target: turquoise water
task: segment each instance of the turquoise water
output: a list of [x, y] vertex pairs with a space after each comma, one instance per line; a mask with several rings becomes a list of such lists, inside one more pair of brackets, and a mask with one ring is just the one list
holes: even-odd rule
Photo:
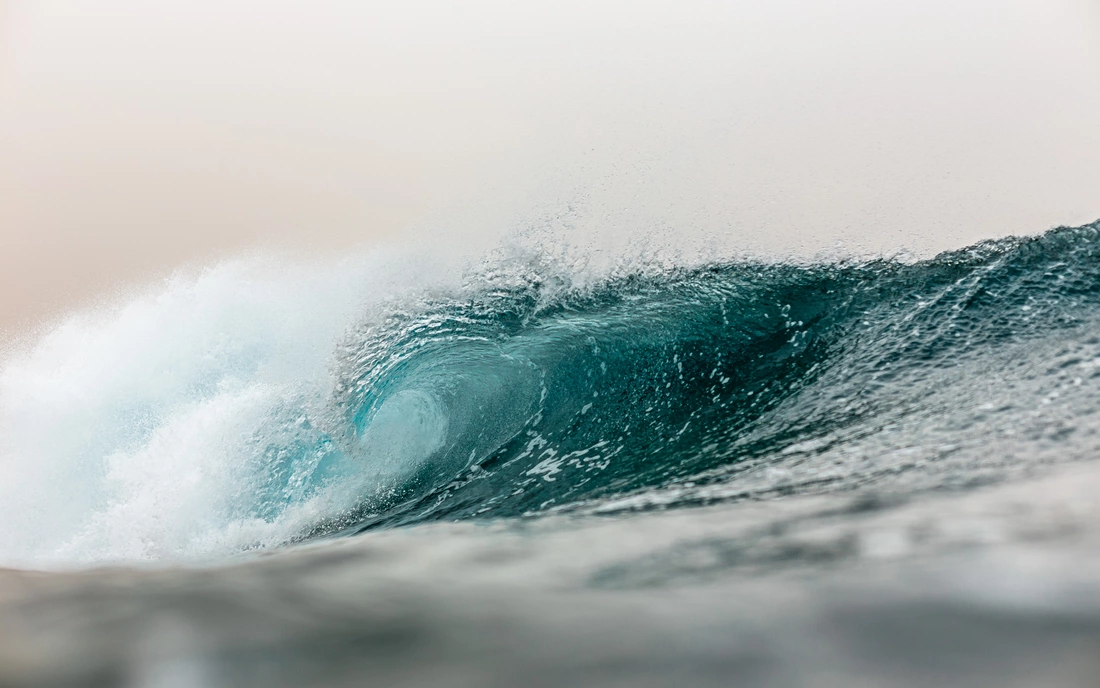
[[622, 275], [577, 289], [531, 267], [482, 279], [457, 298], [443, 295], [363, 326], [350, 336], [339, 363], [334, 403], [344, 421], [337, 434], [322, 434], [299, 445], [302, 458], [326, 446], [320, 459], [293, 458], [270, 475], [272, 494], [295, 480], [323, 487], [351, 463], [377, 471], [357, 510], [336, 520], [357, 529], [441, 520], [529, 516], [552, 510], [670, 507], [754, 496], [852, 489], [867, 484], [902, 490], [958, 487], [1007, 477], [1030, 463], [1090, 457], [1100, 445], [1095, 433], [1100, 373], [1100, 226], [1053, 230], [1040, 237], [989, 242], [917, 263], [791, 264], [735, 263]]

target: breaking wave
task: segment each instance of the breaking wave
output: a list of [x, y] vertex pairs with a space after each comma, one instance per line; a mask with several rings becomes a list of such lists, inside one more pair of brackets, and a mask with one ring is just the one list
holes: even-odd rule
[[840, 490], [902, 493], [967, 487], [1040, 469], [1046, 464], [1095, 456], [1100, 444], [1100, 223], [984, 243], [915, 263], [891, 261], [809, 263], [738, 261], [680, 267], [635, 266], [592, 280], [538, 254], [493, 258], [457, 282], [381, 295], [376, 267], [351, 264], [288, 271], [243, 263], [226, 264], [102, 312], [65, 321], [24, 352], [8, 356], [0, 374], [0, 518], [5, 525], [0, 564], [39, 566], [104, 561], [213, 557], [310, 538], [440, 520], [529, 517], [549, 512], [601, 513]]

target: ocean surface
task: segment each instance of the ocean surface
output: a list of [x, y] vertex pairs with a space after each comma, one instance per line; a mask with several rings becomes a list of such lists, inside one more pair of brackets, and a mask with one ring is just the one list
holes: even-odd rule
[[5, 356], [0, 372], [0, 597], [0, 685], [400, 685], [1091, 686], [1100, 684], [1100, 410], [1100, 223], [981, 243], [929, 259], [652, 259], [602, 263], [550, 251], [511, 247], [451, 273], [378, 256], [325, 265], [224, 264], [67, 319]]

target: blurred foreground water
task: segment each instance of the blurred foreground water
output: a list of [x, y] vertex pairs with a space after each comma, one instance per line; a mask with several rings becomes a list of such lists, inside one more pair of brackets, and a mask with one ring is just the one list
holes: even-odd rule
[[1083, 464], [1012, 484], [910, 500], [876, 498], [875, 493], [801, 497], [610, 517], [552, 517], [529, 523], [426, 525], [295, 547], [218, 566], [96, 570], [72, 573], [0, 573], [0, 686], [354, 686], [358, 685], [551, 686], [737, 685], [742, 686], [1094, 686], [1100, 671], [1100, 466]]

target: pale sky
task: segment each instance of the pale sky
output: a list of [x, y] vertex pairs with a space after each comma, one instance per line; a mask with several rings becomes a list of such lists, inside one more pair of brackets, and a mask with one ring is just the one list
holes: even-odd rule
[[383, 240], [400, 243], [418, 235], [476, 246], [528, 225], [560, 223], [611, 251], [639, 235], [668, 243], [714, 241], [726, 249], [807, 254], [843, 243], [855, 250], [933, 252], [987, 238], [1100, 218], [1100, 5], [1094, 0], [876, 0], [458, 1], [10, 0], [0, 3], [0, 333], [11, 332], [185, 265], [197, 265], [257, 247], [344, 253]]

